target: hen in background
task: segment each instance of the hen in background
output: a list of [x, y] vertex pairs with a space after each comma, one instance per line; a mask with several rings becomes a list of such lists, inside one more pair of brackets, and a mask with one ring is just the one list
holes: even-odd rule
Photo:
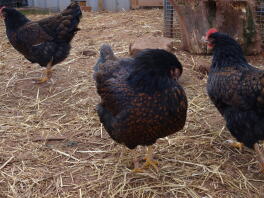
[[226, 125], [231, 133], [239, 142], [233, 144], [240, 148], [244, 145], [255, 150], [257, 154], [261, 167], [262, 171], [264, 171], [264, 157], [260, 150], [258, 143], [259, 141], [264, 139], [264, 71], [256, 68], [250, 65], [245, 58], [242, 50], [238, 43], [234, 39], [227, 35], [219, 32], [215, 29], [210, 29], [205, 36], [205, 40], [208, 42], [208, 46], [213, 49], [213, 58], [208, 80], [207, 89], [210, 98], [218, 110], [226, 121]]
[[79, 29], [78, 27], [82, 13], [78, 4], [76, 3], [72, 3], [63, 11], [59, 14], [37, 21], [30, 21], [28, 18], [18, 11], [12, 8], [1, 7], [0, 13], [4, 19], [6, 27], [6, 33], [9, 40], [13, 47], [27, 58], [31, 63], [37, 63], [41, 66], [47, 68], [47, 73], [46, 77], [37, 80], [38, 83], [42, 83], [46, 81], [51, 78], [52, 72], [52, 66], [64, 60], [68, 56], [71, 47], [70, 43], [73, 38], [75, 34]]
[[[152, 154], [152, 146], [158, 138], [163, 138], [180, 130], [185, 126], [187, 107], [187, 99], [184, 91], [177, 81], [182, 72], [182, 66], [174, 55], [164, 50], [154, 49], [147, 49], [137, 54], [135, 58], [126, 58], [120, 59], [115, 56], [109, 45], [103, 45], [100, 50], [100, 57], [94, 68], [95, 71], [94, 76], [98, 93], [101, 98], [101, 103], [97, 105], [97, 112], [104, 127], [112, 139], [119, 143], [123, 144], [130, 149], [135, 149], [138, 145], [149, 146], [146, 158], [145, 167], [151, 165], [157, 169], [156, 163], [153, 159]], [[139, 166], [137, 158], [134, 152], [134, 171], [143, 171]]]

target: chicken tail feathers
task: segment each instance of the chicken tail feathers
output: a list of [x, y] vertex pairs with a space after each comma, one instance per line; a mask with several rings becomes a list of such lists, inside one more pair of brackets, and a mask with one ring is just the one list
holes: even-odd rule
[[76, 21], [77, 19], [77, 22], [79, 22], [81, 17], [82, 17], [82, 12], [78, 3], [74, 2], [70, 4], [62, 13], [63, 16], [71, 15]]
[[66, 41], [71, 41], [76, 32], [80, 30], [78, 27], [78, 25], [82, 16], [82, 12], [78, 3], [72, 3], [61, 13], [62, 17], [62, 20], [59, 26], [58, 25], [59, 34], [59, 38]]

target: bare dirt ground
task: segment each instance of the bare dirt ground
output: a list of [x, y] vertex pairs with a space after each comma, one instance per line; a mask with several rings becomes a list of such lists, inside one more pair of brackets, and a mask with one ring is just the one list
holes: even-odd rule
[[[128, 56], [128, 45], [138, 37], [148, 34], [153, 35], [162, 33], [163, 21], [162, 10], [153, 10], [139, 10], [116, 13], [86, 13], [80, 24], [82, 30], [77, 34], [72, 43], [72, 50], [70, 56], [65, 61], [54, 68], [53, 78], [51, 82], [41, 85], [34, 84], [32, 79], [41, 76], [42, 69], [36, 64], [31, 64], [10, 45], [5, 35], [4, 24], [0, 22], [0, 59], [0, 197], [47, 197], [136, 198], [161, 198], [182, 197], [208, 198], [225, 197], [240, 198], [264, 197], [264, 175], [257, 172], [258, 168], [255, 153], [247, 148], [241, 151], [235, 149], [226, 144], [224, 140], [231, 139], [230, 133], [225, 129], [223, 120], [209, 100], [205, 88], [207, 78], [194, 70], [198, 65], [209, 65], [211, 60], [210, 56], [194, 56], [177, 49], [176, 54], [184, 66], [184, 74], [180, 81], [187, 93], [189, 102], [188, 118], [184, 129], [176, 134], [160, 140], [155, 144], [155, 159], [159, 161], [159, 171], [149, 169], [142, 173], [131, 173], [132, 165], [130, 151], [123, 146], [114, 143], [102, 127], [95, 112], [95, 106], [99, 101], [92, 75], [92, 68], [98, 55], [98, 50], [101, 44], [110, 43], [118, 56]], [[263, 56], [249, 58], [252, 63], [263, 67], [264, 60]], [[30, 19], [39, 19], [47, 16], [36, 16], [30, 15]], [[143, 157], [144, 148], [137, 148]], [[97, 53], [91, 56], [89, 52]]]

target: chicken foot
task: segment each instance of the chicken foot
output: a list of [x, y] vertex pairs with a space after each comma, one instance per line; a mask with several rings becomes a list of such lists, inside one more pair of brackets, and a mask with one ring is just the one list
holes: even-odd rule
[[151, 166], [157, 171], [158, 171], [158, 162], [154, 160], [153, 159], [153, 148], [152, 146], [148, 146], [147, 149], [147, 153], [145, 159], [146, 161], [144, 165], [144, 168], [147, 168]]
[[264, 173], [264, 158], [263, 154], [260, 149], [258, 143], [255, 143], [254, 145], [254, 149], [257, 155], [258, 160], [260, 164], [260, 169], [261, 167], [260, 172]]
[[229, 145], [240, 150], [241, 152], [244, 146], [244, 144], [240, 142], [238, 142], [231, 140], [227, 140], [228, 144], [231, 144]]
[[148, 146], [147, 149], [146, 155], [144, 159], [145, 161], [146, 159], [146, 161], [143, 166], [144, 167], [139, 167], [139, 162], [137, 157], [137, 153], [136, 150], [132, 150], [133, 160], [134, 165], [134, 169], [131, 171], [138, 173], [144, 172], [144, 169], [149, 168], [151, 165], [157, 172], [158, 170], [158, 162], [153, 160], [153, 150], [152, 146]]
[[38, 84], [41, 84], [47, 82], [52, 76], [52, 68], [53, 58], [51, 58], [51, 59], [47, 65], [46, 70], [46, 76], [42, 78], [38, 79], [37, 79], [34, 81]]
[[137, 155], [138, 155], [136, 149], [133, 149], [132, 152], [134, 166], [134, 170], [133, 168], [132, 172], [139, 173], [143, 172], [143, 169], [139, 167], [139, 163]]

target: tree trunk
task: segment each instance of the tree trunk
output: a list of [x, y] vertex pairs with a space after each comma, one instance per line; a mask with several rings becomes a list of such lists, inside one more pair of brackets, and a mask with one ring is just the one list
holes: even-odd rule
[[255, 1], [251, 0], [239, 0], [241, 1], [233, 0], [203, 0], [199, 1], [193, 0], [182, 1], [176, 0], [170, 0], [175, 9], [178, 16], [182, 35], [182, 45], [183, 49], [195, 54], [203, 54], [207, 53], [206, 46], [201, 41], [202, 36], [204, 36], [207, 30], [212, 27], [216, 28], [219, 32], [223, 32], [228, 34], [238, 41], [247, 55], [257, 54], [261, 52], [261, 37], [256, 27], [255, 14]]

